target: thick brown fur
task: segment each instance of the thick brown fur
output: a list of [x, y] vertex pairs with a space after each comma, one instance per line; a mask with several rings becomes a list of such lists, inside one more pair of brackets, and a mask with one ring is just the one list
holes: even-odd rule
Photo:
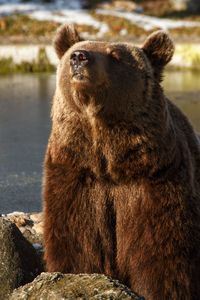
[[[57, 271], [75, 273], [103, 273], [118, 279], [149, 300], [200, 300], [200, 144], [197, 136], [189, 122], [179, 109], [166, 98], [160, 85], [160, 79], [164, 67], [172, 57], [174, 49], [173, 44], [165, 32], [158, 32], [149, 37], [141, 48], [128, 44], [80, 41], [73, 28], [63, 26], [56, 36], [56, 50], [60, 60], [57, 73], [57, 85], [53, 103], [52, 116], [53, 123], [46, 154], [44, 175], [45, 255], [48, 271]], [[74, 79], [70, 64], [70, 54], [76, 50], [86, 50], [92, 55], [93, 61], [82, 69], [83, 80]]]

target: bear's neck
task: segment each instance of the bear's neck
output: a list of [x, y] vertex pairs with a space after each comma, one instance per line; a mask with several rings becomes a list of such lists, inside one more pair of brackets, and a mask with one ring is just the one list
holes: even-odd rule
[[[81, 165], [84, 167], [94, 168], [91, 170], [99, 176], [107, 174], [115, 181], [125, 178], [131, 178], [151, 174], [155, 174], [167, 166], [173, 164], [179, 155], [174, 151], [177, 151], [175, 134], [173, 129], [171, 117], [168, 108], [167, 101], [163, 101], [164, 107], [148, 104], [147, 111], [151, 110], [150, 114], [136, 115], [132, 120], [120, 119], [100, 113], [94, 110], [97, 108], [92, 104], [84, 108], [84, 114], [75, 112], [67, 106], [63, 99], [59, 98], [53, 108], [53, 130], [56, 134], [56, 139], [62, 148], [70, 148], [71, 153], [76, 152], [80, 148], [81, 143], [81, 152], [79, 156], [81, 157]], [[92, 159], [88, 163], [88, 154]]]
[[[94, 155], [98, 156], [99, 168], [102, 168], [102, 161], [103, 163], [104, 173], [106, 172], [115, 181], [121, 180], [123, 178], [129, 179], [130, 178], [150, 175], [152, 176], [164, 169], [169, 165], [177, 165], [177, 158], [181, 156], [177, 153], [176, 140], [170, 116], [166, 108], [165, 116], [163, 115], [159, 117], [163, 119], [161, 120], [155, 117], [155, 125], [150, 120], [137, 122], [137, 119], [130, 123], [123, 119], [116, 122], [112, 119], [93, 118], [92, 122], [90, 122], [91, 128], [91, 132]], [[158, 126], [158, 124], [162, 124], [162, 126]]]

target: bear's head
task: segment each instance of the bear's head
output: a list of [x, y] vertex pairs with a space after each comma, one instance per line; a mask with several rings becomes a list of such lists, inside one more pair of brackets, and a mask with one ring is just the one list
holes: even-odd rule
[[162, 91], [159, 84], [162, 78], [162, 73], [165, 66], [171, 59], [174, 51], [174, 47], [173, 43], [167, 34], [162, 31], [158, 31], [149, 36], [142, 47], [137, 47], [129, 43], [113, 43], [97, 41], [82, 41], [74, 27], [64, 25], [59, 28], [54, 41], [54, 46], [60, 61], [58, 69], [58, 88], [62, 96], [74, 110], [80, 113], [87, 111], [94, 115], [103, 116], [110, 120], [115, 119], [128, 119], [132, 120], [135, 116], [147, 112], [152, 109], [152, 105], [156, 106], [157, 99]]

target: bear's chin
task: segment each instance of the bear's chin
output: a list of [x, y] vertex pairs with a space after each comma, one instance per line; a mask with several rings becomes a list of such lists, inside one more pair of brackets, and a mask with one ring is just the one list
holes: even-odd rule
[[89, 78], [83, 74], [81, 73], [76, 73], [72, 76], [72, 80], [75, 81], [81, 82], [88, 81], [89, 81]]

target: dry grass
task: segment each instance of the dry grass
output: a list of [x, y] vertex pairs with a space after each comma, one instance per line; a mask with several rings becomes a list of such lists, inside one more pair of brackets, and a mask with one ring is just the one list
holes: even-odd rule
[[96, 12], [92, 12], [91, 15], [96, 19], [101, 22], [103, 22], [107, 24], [109, 26], [110, 30], [107, 35], [109, 37], [119, 36], [121, 30], [125, 30], [127, 34], [128, 35], [132, 35], [135, 37], [139, 37], [143, 36], [147, 34], [147, 31], [140, 27], [123, 18], [113, 16], [98, 14]]
[[46, 21], [39, 21], [32, 19], [25, 15], [11, 15], [13, 16], [8, 16], [0, 18], [0, 36], [8, 36], [12, 35], [16, 36], [18, 35], [22, 35], [26, 37], [29, 36], [29, 37], [33, 36], [41, 36], [45, 38], [49, 38], [56, 29], [58, 27], [58, 23]]

